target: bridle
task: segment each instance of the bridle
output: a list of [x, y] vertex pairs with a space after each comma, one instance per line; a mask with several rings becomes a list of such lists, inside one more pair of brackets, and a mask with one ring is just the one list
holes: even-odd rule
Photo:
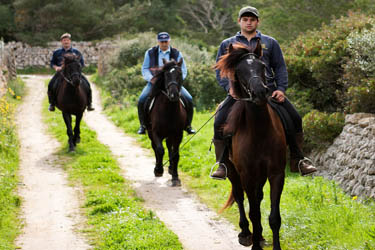
[[[170, 87], [174, 85], [179, 89], [179, 98], [181, 95], [181, 89], [178, 88], [180, 85], [177, 81], [173, 80], [173, 81], [168, 82], [165, 87], [166, 91], [162, 90], [161, 91], [166, 97], [167, 95], [167, 97], [171, 102], [171, 94], [169, 88], [170, 90]], [[169, 73], [173, 73], [176, 69], [177, 68], [176, 66], [172, 68], [169, 71]]]
[[[80, 82], [81, 82], [82, 76], [81, 72], [77, 71], [79, 72], [74, 72], [71, 74], [69, 74], [69, 77], [65, 76], [63, 71], [60, 71], [61, 76], [65, 79], [64, 80], [73, 86], [74, 86], [73, 82], [72, 80], [73, 76], [78, 75], [79, 77]], [[75, 61], [71, 62], [72, 63], [78, 63], [79, 65], [79, 62]], [[68, 65], [65, 65], [64, 68], [65, 70], [65, 67]]]
[[[244, 83], [240, 78], [238, 78], [238, 82], [239, 82], [241, 87], [243, 90], [248, 96], [247, 98], [235, 98], [236, 100], [243, 101], [254, 102], [255, 97], [254, 99], [253, 89], [251, 88], [252, 84], [250, 83], [255, 79], [260, 79], [262, 84], [264, 88], [268, 89], [263, 80], [264, 79], [262, 76], [255, 74], [254, 70], [252, 69], [250, 69], [251, 75], [247, 82]], [[250, 52], [241, 56], [239, 61], [241, 61], [247, 58], [248, 64], [251, 64], [252, 62], [257, 60], [260, 61], [259, 56], [254, 53]], [[264, 66], [264, 63], [263, 62], [259, 62], [262, 63]], [[248, 86], [249, 86], [251, 87], [249, 88]]]

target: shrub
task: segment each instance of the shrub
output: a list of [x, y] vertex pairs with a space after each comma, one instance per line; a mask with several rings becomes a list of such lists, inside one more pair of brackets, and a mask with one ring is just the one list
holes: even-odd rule
[[341, 79], [347, 90], [346, 97], [347, 103], [346, 111], [351, 112], [364, 112], [375, 113], [375, 59], [373, 55], [375, 54], [375, 19], [373, 22], [368, 24], [361, 30], [354, 31], [347, 37], [348, 45], [347, 51], [351, 55], [344, 66], [344, 74]]
[[290, 86], [296, 86], [300, 89], [307, 89], [311, 90], [310, 94], [311, 102], [314, 108], [323, 111], [334, 112], [338, 110], [342, 110], [344, 104], [341, 100], [345, 89], [341, 81], [337, 81], [342, 77], [343, 71], [343, 66], [349, 55], [347, 38], [352, 31], [364, 29], [371, 22], [372, 18], [358, 13], [349, 13], [349, 15], [333, 21], [328, 25], [324, 25], [318, 30], [310, 31], [300, 36], [291, 43], [285, 50], [285, 57], [288, 67]]
[[335, 138], [341, 133], [345, 123], [345, 119], [344, 114], [337, 112], [329, 114], [325, 112], [320, 112], [316, 110], [313, 110], [307, 114], [303, 118], [303, 124], [305, 135], [305, 140], [306, 144], [304, 149], [307, 151], [311, 151], [313, 149], [323, 149], [332, 144]]

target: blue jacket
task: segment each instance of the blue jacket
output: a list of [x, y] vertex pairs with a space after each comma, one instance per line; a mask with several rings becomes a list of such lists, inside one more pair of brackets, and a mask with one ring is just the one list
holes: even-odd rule
[[[158, 46], [146, 50], [144, 60], [142, 67], [142, 74], [144, 79], [148, 82], [150, 82], [153, 77], [154, 72], [153, 72], [152, 68], [156, 67], [160, 67], [164, 65], [163, 64], [162, 59], [164, 58], [169, 61], [169, 60], [174, 59], [178, 62], [181, 58], [183, 59], [182, 53], [175, 49], [170, 46], [168, 50], [164, 52], [162, 52]], [[183, 79], [185, 79], [187, 75], [187, 69], [186, 64], [184, 59], [181, 68], [183, 76]]]
[[[288, 86], [288, 75], [285, 62], [283, 56], [281, 49], [277, 41], [273, 38], [269, 36], [261, 34], [262, 33], [256, 30], [256, 36], [249, 41], [239, 32], [234, 36], [222, 41], [216, 59], [217, 62], [223, 54], [224, 55], [230, 43], [241, 43], [252, 47], [256, 47], [257, 38], [260, 38], [261, 43], [263, 51], [263, 55], [261, 59], [266, 65], [267, 86], [273, 91], [278, 90], [285, 92]], [[216, 77], [220, 86], [221, 86], [228, 92], [230, 87], [228, 79], [220, 77], [220, 71], [216, 69]]]
[[52, 69], [54, 65], [59, 66], [61, 66], [62, 65], [63, 57], [66, 53], [73, 53], [79, 56], [80, 56], [80, 62], [83, 68], [84, 66], [84, 60], [82, 55], [79, 50], [71, 47], [67, 50], [66, 50], [63, 48], [58, 49], [53, 52], [52, 58], [50, 64], [50, 65]]

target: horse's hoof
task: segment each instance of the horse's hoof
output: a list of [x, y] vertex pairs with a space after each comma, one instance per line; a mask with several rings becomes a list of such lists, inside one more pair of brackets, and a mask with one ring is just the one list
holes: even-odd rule
[[155, 177], [162, 177], [163, 175], [163, 168], [160, 169], [154, 168], [154, 173]]
[[75, 145], [76, 144], [80, 143], [81, 139], [79, 138], [78, 137], [75, 141]]
[[181, 186], [181, 181], [178, 179], [172, 179], [171, 183], [172, 181], [172, 185], [170, 186], [175, 187]]
[[244, 246], [248, 246], [252, 245], [252, 236], [250, 235], [248, 236], [243, 237], [239, 236], [238, 239], [240, 244]]
[[69, 152], [70, 153], [71, 152], [75, 152], [75, 147], [69, 147], [68, 153]]

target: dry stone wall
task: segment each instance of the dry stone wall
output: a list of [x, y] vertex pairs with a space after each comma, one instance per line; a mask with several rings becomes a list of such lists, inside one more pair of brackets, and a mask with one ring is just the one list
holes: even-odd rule
[[357, 114], [347, 115], [345, 121], [345, 126], [341, 134], [335, 139], [334, 143], [330, 146], [326, 152], [315, 155], [314, 159], [319, 169], [319, 174], [330, 179], [332, 179], [339, 183], [346, 192], [353, 196], [359, 196], [365, 198], [370, 198], [375, 199], [375, 114], [355, 113]]
[[[36, 46], [33, 47], [27, 44], [19, 42], [10, 42], [5, 45], [7, 49], [11, 50], [14, 55], [17, 69], [23, 69], [29, 67], [49, 67], [53, 51], [61, 47], [61, 42], [52, 42], [48, 43], [46, 47], [42, 47]], [[86, 66], [93, 64], [97, 65], [99, 60], [100, 54], [106, 53], [107, 49], [111, 49], [113, 47], [112, 42], [108, 41], [101, 42], [95, 44], [91, 42], [74, 42], [73, 40], [72, 45], [73, 47], [78, 49], [82, 54], [84, 58]]]

